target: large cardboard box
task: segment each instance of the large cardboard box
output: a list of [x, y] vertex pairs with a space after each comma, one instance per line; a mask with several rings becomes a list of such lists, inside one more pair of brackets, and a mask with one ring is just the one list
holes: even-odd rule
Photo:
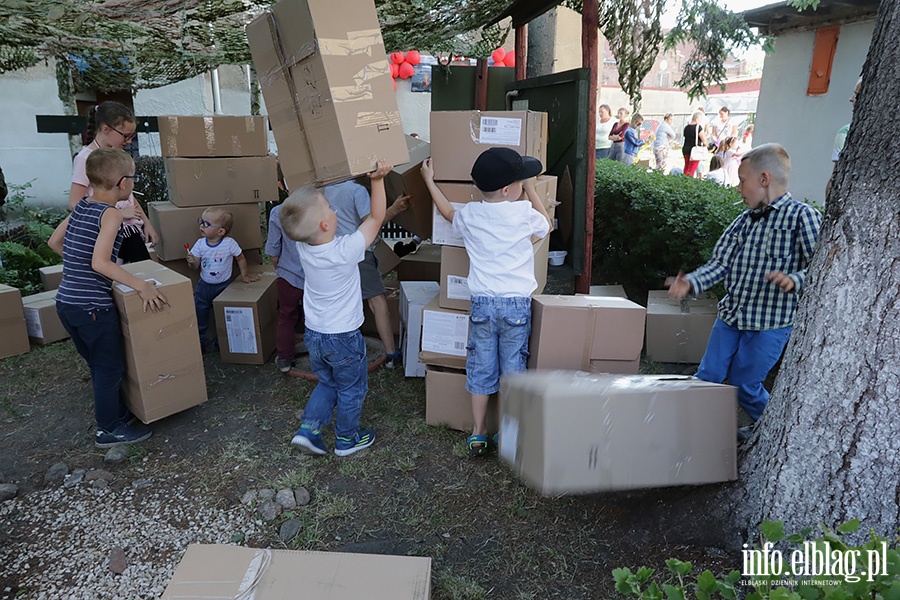
[[113, 297], [119, 313], [124, 341], [126, 368], [122, 387], [127, 406], [144, 423], [152, 422], [204, 402], [207, 398], [206, 382], [197, 326], [192, 287], [189, 280], [159, 263], [149, 260], [125, 265], [124, 269], [139, 279], [153, 281], [168, 303], [161, 312], [144, 312], [142, 300], [135, 290], [121, 284], [113, 284]]
[[278, 200], [277, 171], [275, 158], [270, 155], [259, 157], [222, 158], [165, 158], [165, 168], [169, 202], [179, 207], [243, 204], [254, 204]]
[[469, 314], [466, 312], [440, 308], [440, 297], [435, 297], [423, 308], [422, 350], [428, 352], [465, 359], [467, 353]]
[[526, 482], [545, 495], [550, 495], [713, 483], [736, 479], [736, 388], [668, 375], [626, 376], [557, 371], [520, 373], [501, 380], [501, 416], [500, 455]]
[[485, 150], [492, 147], [510, 147], [520, 154], [538, 158], [547, 167], [546, 147], [548, 139], [548, 119], [546, 113], [527, 111], [432, 111], [430, 119], [430, 127], [435, 181], [471, 181], [471, 169], [478, 156]]
[[[247, 27], [248, 40], [267, 106], [277, 106], [270, 116], [279, 150], [279, 156], [288, 184], [293, 188], [313, 181], [309, 176], [314, 171], [317, 185], [365, 174], [372, 170], [378, 156], [395, 165], [407, 163], [409, 159], [389, 66], [374, 3], [360, 3], [353, 0], [282, 0], [269, 8]], [[290, 135], [297, 136], [302, 130], [308, 150], [289, 152], [282, 143]], [[292, 105], [292, 115], [285, 107]]]
[[31, 341], [39, 345], [44, 345], [69, 338], [69, 334], [63, 326], [57, 312], [55, 299], [57, 290], [52, 290], [22, 298], [28, 335]]
[[348, 553], [257, 549], [226, 545], [189, 545], [161, 599], [197, 600], [215, 598], [252, 598], [256, 600], [281, 600], [300, 597], [334, 600], [356, 600], [362, 597], [372, 600], [430, 600], [431, 558]]
[[268, 155], [268, 142], [265, 116], [159, 116], [157, 119], [159, 128], [161, 153], [163, 157], [231, 157], [264, 156]]
[[532, 298], [532, 329], [529, 346], [531, 355], [528, 362], [529, 369], [566, 369], [599, 372], [626, 373], [637, 373], [643, 341], [646, 309], [624, 298], [614, 297], [542, 295]]
[[[160, 241], [156, 248], [156, 252], [160, 260], [165, 261], [185, 259], [187, 251], [185, 245], [192, 247], [201, 236], [197, 220], [209, 206], [179, 207], [170, 202], [154, 202], [149, 204], [148, 216], [160, 236]], [[222, 208], [232, 213], [234, 225], [228, 235], [233, 238], [245, 252], [252, 249], [259, 249], [263, 243], [261, 231], [259, 205], [255, 204], [234, 204]]]
[[[471, 307], [468, 277], [470, 266], [470, 260], [465, 248], [453, 246], [442, 246], [441, 262], [440, 307], [450, 309], [468, 311]], [[532, 248], [534, 255], [534, 275], [538, 286], [532, 295], [538, 295], [542, 293], [546, 285], [548, 264], [547, 257], [549, 242], [549, 236], [533, 242]]]
[[398, 280], [402, 282], [407, 281], [428, 281], [439, 282], [441, 277], [440, 269], [441, 257], [441, 246], [425, 243], [421, 243], [415, 252], [402, 257], [396, 269]]
[[717, 298], [712, 294], [707, 293], [700, 296], [678, 300], [669, 299], [667, 291], [650, 291], [648, 297], [646, 328], [646, 354], [648, 359], [658, 362], [685, 363], [699, 363], [704, 355], [712, 328], [717, 316]]
[[425, 363], [418, 360], [421, 338], [423, 310], [428, 303], [439, 294], [439, 286], [436, 282], [428, 281], [417, 282], [411, 281], [401, 281], [400, 286], [400, 346], [402, 353], [405, 377], [425, 377]]
[[0, 359], [30, 352], [30, 347], [21, 294], [18, 289], [0, 283]]
[[[426, 413], [425, 420], [427, 425], [444, 425], [456, 430], [471, 432], [474, 424], [472, 412], [471, 394], [465, 390], [466, 371], [429, 365], [426, 369]], [[499, 392], [489, 396], [486, 422], [487, 430], [492, 433], [499, 431]]]
[[420, 171], [422, 162], [431, 155], [430, 144], [423, 140], [406, 136], [407, 147], [411, 160], [406, 164], [395, 166], [391, 173], [384, 180], [389, 205], [393, 203], [399, 195], [405, 195], [410, 196], [408, 209], [398, 214], [392, 221], [405, 230], [426, 240], [432, 236], [433, 204], [432, 199]]
[[222, 362], [244, 364], [264, 364], [275, 351], [275, 328], [277, 316], [277, 291], [274, 272], [261, 272], [259, 282], [245, 283], [239, 277], [217, 297], [213, 303]]
[[40, 277], [45, 291], [57, 290], [63, 277], [63, 265], [61, 264], [39, 268]]
[[[396, 287], [396, 281], [391, 284], [385, 286], [385, 299], [388, 307], [392, 336], [400, 336], [400, 295], [399, 288]], [[363, 305], [364, 321], [360, 328], [360, 330], [363, 334], [377, 338], [379, 337], [374, 315], [370, 309], [368, 301], [364, 300]]]

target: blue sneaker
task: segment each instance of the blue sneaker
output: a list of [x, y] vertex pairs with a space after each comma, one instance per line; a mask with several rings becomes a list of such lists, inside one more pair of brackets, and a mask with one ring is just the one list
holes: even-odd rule
[[338, 456], [347, 456], [364, 449], [372, 445], [375, 439], [375, 431], [360, 429], [354, 438], [350, 439], [338, 436], [336, 442], [334, 453]]
[[152, 430], [144, 424], [138, 422], [130, 424], [124, 423], [115, 428], [112, 432], [108, 432], [101, 429], [97, 430], [95, 436], [95, 446], [99, 448], [105, 448], [123, 444], [131, 444], [140, 442], [145, 440], [152, 436]]
[[327, 450], [322, 440], [321, 432], [313, 429], [307, 425], [301, 425], [301, 426], [291, 441], [291, 444], [298, 447], [303, 454], [318, 455], [323, 455], [327, 454]]

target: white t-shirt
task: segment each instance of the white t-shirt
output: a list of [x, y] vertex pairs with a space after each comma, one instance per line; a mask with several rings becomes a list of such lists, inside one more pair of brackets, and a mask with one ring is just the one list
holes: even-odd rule
[[241, 248], [233, 238], [225, 237], [215, 245], [210, 245], [206, 238], [200, 238], [191, 249], [190, 253], [200, 259], [200, 278], [207, 283], [216, 284], [231, 280], [233, 258], [242, 254]]
[[468, 284], [472, 296], [512, 297], [529, 297], [538, 286], [534, 276], [534, 258], [531, 240], [532, 235], [542, 238], [549, 234], [549, 223], [543, 215], [532, 207], [531, 202], [527, 201], [471, 202], [456, 211], [452, 224], [453, 233], [463, 238], [470, 261]]
[[676, 135], [672, 127], [667, 122], [663, 120], [659, 124], [655, 132], [654, 148], [663, 147], [667, 147], [671, 141], [675, 140]]
[[314, 331], [326, 334], [346, 333], [359, 328], [364, 321], [360, 280], [358, 263], [364, 259], [366, 247], [364, 235], [358, 231], [349, 235], [337, 237], [327, 244], [311, 245], [297, 241], [298, 253], [304, 270], [305, 282], [303, 304], [306, 327]]
[[601, 122], [598, 117], [596, 122], [595, 133], [595, 148], [599, 150], [611, 148], [613, 141], [609, 137], [612, 128], [617, 122], [617, 120], [611, 117], [606, 123]]
[[726, 174], [723, 168], [720, 168], [715, 170], [710, 171], [706, 174], [705, 179], [713, 181], [721, 185], [726, 185]]

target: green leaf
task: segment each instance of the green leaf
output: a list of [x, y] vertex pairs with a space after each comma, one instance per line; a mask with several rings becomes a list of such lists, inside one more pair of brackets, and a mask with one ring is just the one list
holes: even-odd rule
[[652, 582], [641, 596], [645, 600], [663, 600], [663, 596], [656, 582]]
[[685, 600], [685, 597], [683, 588], [674, 586], [670, 584], [665, 584], [662, 586], [663, 592], [664, 590], [666, 600]]
[[860, 523], [859, 519], [855, 518], [837, 527], [836, 530], [838, 532], [844, 534], [850, 533], [858, 531]]
[[775, 543], [782, 541], [785, 537], [784, 528], [784, 523], [780, 521], [767, 521], [761, 523], [760, 530], [765, 540]]
[[646, 582], [654, 572], [654, 570], [647, 567], [640, 567], [635, 574], [635, 579], [642, 583]]
[[666, 565], [672, 573], [678, 575], [683, 576], [687, 575], [690, 571], [692, 567], [692, 563], [679, 560], [674, 558], [666, 560]]
[[715, 577], [710, 570], [705, 570], [698, 576], [697, 583], [699, 590], [710, 594], [716, 592], [718, 588], [717, 582]]

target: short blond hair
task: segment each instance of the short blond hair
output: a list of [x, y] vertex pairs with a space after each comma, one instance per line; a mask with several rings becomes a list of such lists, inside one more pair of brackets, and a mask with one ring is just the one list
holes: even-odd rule
[[206, 208], [203, 214], [208, 214], [211, 218], [216, 220], [216, 224], [225, 229], [226, 233], [230, 232], [233, 226], [233, 215], [230, 211], [217, 207]]
[[782, 145], [775, 143], [768, 143], [759, 146], [744, 154], [741, 160], [741, 164], [746, 164], [756, 172], [767, 172], [773, 180], [783, 185], [787, 185], [791, 170], [791, 160], [786, 150]]
[[324, 216], [324, 208], [328, 206], [327, 201], [321, 190], [310, 186], [306, 186], [292, 193], [284, 202], [279, 216], [282, 228], [287, 237], [295, 241], [306, 242], [315, 241], [319, 234], [319, 223]]
[[89, 155], [86, 162], [86, 174], [92, 187], [105, 190], [112, 190], [124, 176], [133, 174], [135, 166], [131, 156], [119, 148], [100, 148]]

